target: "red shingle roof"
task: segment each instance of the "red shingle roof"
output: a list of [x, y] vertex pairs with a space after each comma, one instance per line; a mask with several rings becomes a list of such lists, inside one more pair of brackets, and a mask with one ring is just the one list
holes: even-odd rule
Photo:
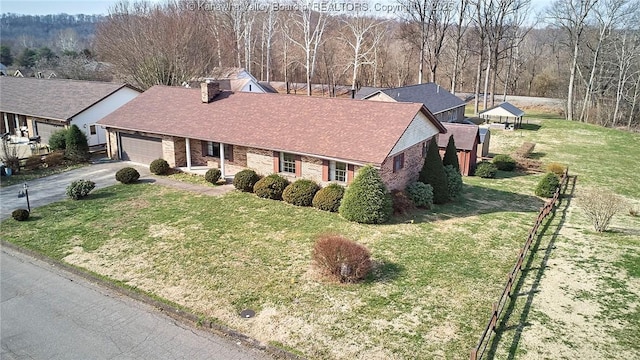
[[222, 92], [213, 102], [206, 104], [201, 102], [200, 90], [177, 87], [155, 86], [104, 118], [99, 123], [108, 127], [203, 140], [340, 159], [347, 161], [377, 164], [381, 164], [420, 110], [444, 133], [444, 128], [422, 104], [412, 103], [370, 102], [356, 102], [349, 99], [332, 99], [289, 95]]
[[453, 136], [456, 147], [459, 150], [466, 150], [470, 151], [477, 145], [476, 138], [479, 137], [479, 127], [476, 125], [452, 123], [443, 123], [443, 126], [447, 129], [447, 133], [438, 137], [438, 148], [446, 148], [450, 136]]

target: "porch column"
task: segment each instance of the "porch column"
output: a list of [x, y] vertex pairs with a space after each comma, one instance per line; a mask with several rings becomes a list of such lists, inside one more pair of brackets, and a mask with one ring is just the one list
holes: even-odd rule
[[6, 132], [10, 132], [9, 129], [9, 125], [7, 113], [3, 113], [3, 119], [5, 126], [5, 128]]
[[187, 170], [191, 170], [191, 154], [190, 143], [190, 139], [188, 138], [185, 139], [186, 149], [186, 154]]
[[225, 156], [224, 149], [225, 147], [223, 143], [220, 143], [220, 164], [221, 178], [224, 179], [225, 177]]

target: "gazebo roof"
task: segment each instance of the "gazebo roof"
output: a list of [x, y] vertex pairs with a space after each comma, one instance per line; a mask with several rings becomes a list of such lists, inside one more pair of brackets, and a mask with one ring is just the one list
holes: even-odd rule
[[489, 116], [512, 117], [519, 118], [525, 115], [524, 111], [511, 104], [507, 102], [504, 102], [500, 104], [491, 108], [485, 110], [479, 113], [479, 115], [484, 117]]

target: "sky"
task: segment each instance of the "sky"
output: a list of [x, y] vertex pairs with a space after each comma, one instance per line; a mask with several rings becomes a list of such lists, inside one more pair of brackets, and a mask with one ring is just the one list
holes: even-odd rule
[[[117, 0], [0, 0], [0, 13], [10, 13], [34, 15], [61, 14], [59, 13], [76, 14], [107, 14], [109, 8], [117, 2]], [[546, 0], [532, 0], [532, 4], [535, 11], [541, 10], [550, 1]], [[162, 0], [151, 0], [155, 2]]]

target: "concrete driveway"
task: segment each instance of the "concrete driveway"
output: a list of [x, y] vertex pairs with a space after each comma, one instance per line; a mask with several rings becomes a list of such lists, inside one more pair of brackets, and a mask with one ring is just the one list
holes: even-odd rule
[[[94, 164], [81, 168], [43, 178], [27, 181], [30, 204], [32, 209], [41, 206], [57, 201], [62, 200], [66, 198], [66, 187], [73, 181], [83, 179], [92, 181], [96, 183], [96, 189], [113, 185], [117, 183], [115, 179], [115, 173], [120, 169], [126, 166], [131, 166], [135, 168], [140, 172], [141, 178], [150, 175], [148, 167], [123, 161]], [[13, 210], [21, 208], [27, 209], [26, 197], [18, 198], [19, 192], [23, 190], [23, 183], [0, 188], [0, 221], [10, 217]]]

